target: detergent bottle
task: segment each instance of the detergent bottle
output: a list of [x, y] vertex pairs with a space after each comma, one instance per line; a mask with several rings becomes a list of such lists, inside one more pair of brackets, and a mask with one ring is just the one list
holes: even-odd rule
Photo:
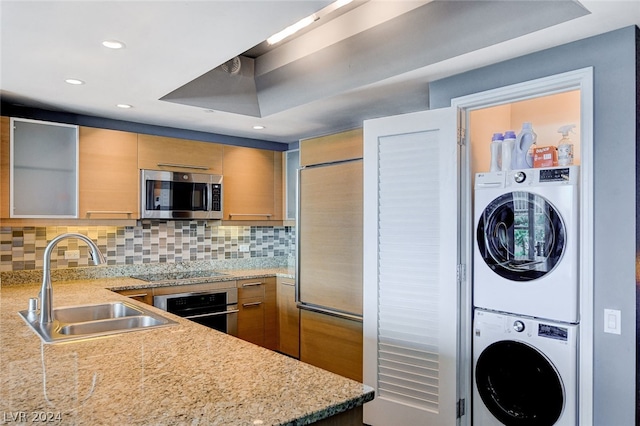
[[502, 144], [502, 163], [501, 171], [508, 171], [512, 169], [512, 155], [516, 138], [515, 131], [509, 130], [504, 133], [504, 138]]
[[535, 147], [537, 136], [533, 130], [531, 122], [524, 122], [521, 131], [517, 137], [514, 146], [512, 158], [512, 170], [524, 169], [533, 167], [533, 151]]
[[501, 152], [503, 137], [502, 133], [494, 133], [492, 138], [491, 147], [490, 145], [491, 152], [490, 172], [501, 171]]
[[557, 150], [558, 156], [558, 166], [565, 166], [573, 164], [573, 145], [572, 141], [569, 136], [569, 134], [575, 126], [574, 124], [571, 124], [560, 127], [557, 131], [562, 134], [562, 138], [559, 142]]

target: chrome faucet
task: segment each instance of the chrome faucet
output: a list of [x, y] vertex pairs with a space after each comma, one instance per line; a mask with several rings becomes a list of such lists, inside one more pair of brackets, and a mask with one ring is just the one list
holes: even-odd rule
[[102, 264], [106, 262], [105, 258], [95, 243], [85, 235], [77, 233], [66, 233], [56, 236], [46, 247], [44, 253], [43, 280], [41, 290], [39, 295], [41, 306], [39, 324], [48, 324], [53, 322], [53, 292], [51, 282], [51, 273], [50, 269], [51, 258], [51, 254], [55, 246], [62, 240], [72, 238], [76, 238], [85, 242], [90, 247], [90, 254], [94, 265]]

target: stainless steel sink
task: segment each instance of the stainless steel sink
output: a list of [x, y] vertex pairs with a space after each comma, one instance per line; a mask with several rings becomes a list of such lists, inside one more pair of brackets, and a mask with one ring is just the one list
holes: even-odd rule
[[53, 310], [53, 322], [46, 324], [41, 324], [38, 319], [38, 315], [31, 311], [19, 311], [20, 315], [27, 323], [42, 339], [46, 343], [55, 343], [73, 340], [85, 339], [108, 335], [174, 325], [178, 323], [156, 313], [141, 307], [124, 302], [112, 302], [103, 304], [63, 307]]

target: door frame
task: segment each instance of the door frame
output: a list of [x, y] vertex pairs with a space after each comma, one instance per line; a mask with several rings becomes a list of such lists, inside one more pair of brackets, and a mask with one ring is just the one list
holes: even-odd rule
[[[593, 133], [594, 111], [593, 67], [580, 69], [456, 98], [451, 100], [451, 106], [456, 107], [461, 111], [463, 122], [468, 123], [470, 111], [575, 90], [580, 90], [580, 150], [581, 154], [580, 175], [580, 216], [579, 237], [581, 242], [579, 255], [580, 297], [579, 358], [578, 415], [582, 426], [593, 426], [593, 387], [594, 317], [594, 216], [594, 152]], [[462, 284], [460, 301], [461, 323], [460, 382], [460, 391], [470, 402], [473, 383], [471, 335], [473, 319], [472, 284], [472, 273], [467, 273]], [[461, 204], [461, 226], [460, 230], [461, 264], [472, 265], [473, 241], [473, 217], [471, 209], [464, 206], [472, 206], [471, 163], [469, 149], [464, 149], [460, 158]], [[468, 147], [471, 140], [467, 132], [463, 138], [463, 147]], [[464, 380], [465, 376], [471, 380]]]

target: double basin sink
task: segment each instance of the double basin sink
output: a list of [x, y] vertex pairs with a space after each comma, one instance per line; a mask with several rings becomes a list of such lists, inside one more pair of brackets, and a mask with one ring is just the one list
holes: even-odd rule
[[176, 322], [164, 317], [144, 308], [124, 302], [118, 301], [101, 304], [54, 308], [53, 315], [54, 320], [48, 324], [40, 324], [38, 314], [34, 311], [20, 311], [19, 314], [45, 343], [53, 343], [84, 339], [147, 329], [176, 325]]

